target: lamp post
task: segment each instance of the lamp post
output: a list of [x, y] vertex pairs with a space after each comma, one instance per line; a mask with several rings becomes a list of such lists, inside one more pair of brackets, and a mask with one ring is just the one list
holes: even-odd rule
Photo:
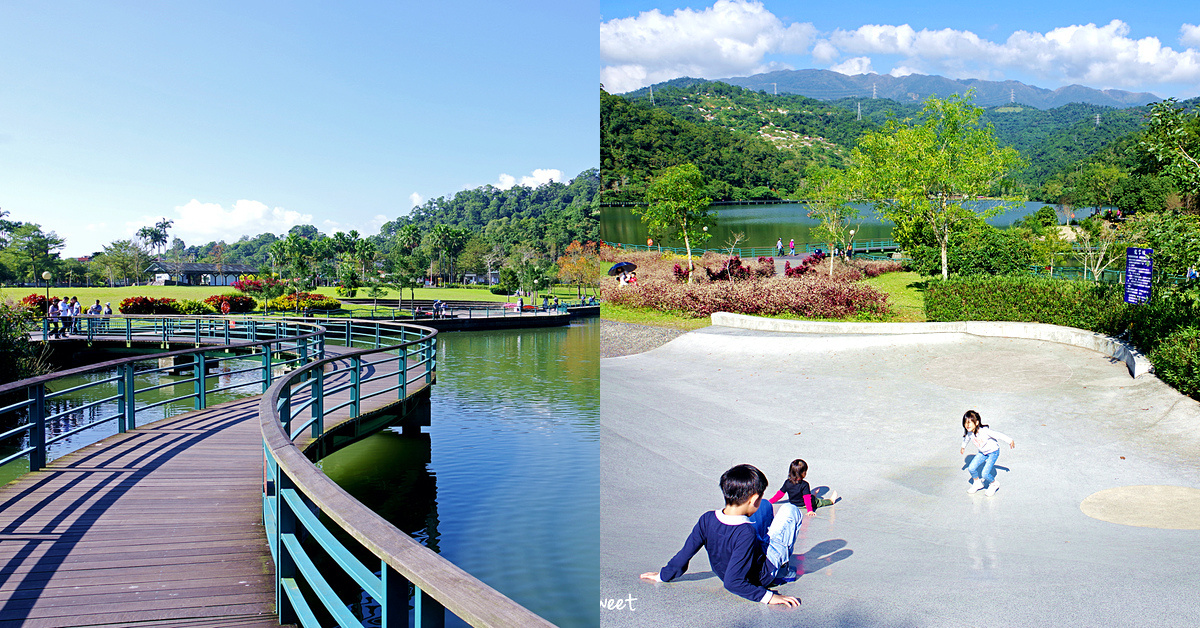
[[44, 271], [41, 275], [42, 279], [46, 282], [46, 305], [48, 309], [49, 303], [49, 283], [52, 276], [49, 271]]

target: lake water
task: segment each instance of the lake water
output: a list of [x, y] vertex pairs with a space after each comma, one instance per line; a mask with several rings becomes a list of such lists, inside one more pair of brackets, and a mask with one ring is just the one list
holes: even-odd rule
[[[801, 203], [778, 203], [780, 204], [715, 206], [717, 221], [704, 248], [722, 248], [734, 233], [744, 233], [747, 239], [738, 246], [745, 247], [774, 247], [777, 239], [782, 238], [785, 245], [794, 237], [799, 249], [803, 243], [813, 242], [810, 231], [819, 222], [807, 217], [808, 207]], [[646, 244], [648, 234], [645, 225], [629, 207], [601, 207], [600, 226], [602, 239], [608, 242], [628, 244]], [[855, 220], [855, 240], [890, 239], [892, 224], [881, 220], [870, 206], [858, 204], [861, 226]], [[1039, 202], [1017, 204], [1016, 208], [988, 219], [990, 224], [1000, 227], [1008, 227], [1015, 221], [1046, 205]], [[682, 243], [661, 242], [665, 246], [682, 246]], [[989, 201], [980, 201], [981, 206], [989, 205]]]
[[[431, 396], [431, 424], [419, 438], [385, 430], [321, 460], [321, 469], [351, 494], [409, 534], [481, 580], [555, 624], [564, 627], [597, 626], [599, 532], [598, 519], [599, 323], [594, 318], [563, 328], [439, 334], [438, 377]], [[450, 617], [446, 625], [466, 625]]]

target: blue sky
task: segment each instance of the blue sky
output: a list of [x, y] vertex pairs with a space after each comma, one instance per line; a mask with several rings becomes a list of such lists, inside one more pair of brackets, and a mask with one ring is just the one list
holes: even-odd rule
[[8, 2], [0, 3], [0, 205], [13, 219], [37, 223], [67, 239], [64, 255], [86, 255], [163, 217], [175, 220], [174, 233], [190, 245], [312, 224], [327, 233], [341, 229], [376, 234], [380, 223], [409, 211], [415, 202], [486, 184], [505, 185], [568, 179], [598, 164], [596, 83], [583, 68], [594, 67], [597, 57], [595, 5], [553, 1], [421, 3], [415, 2]]
[[679, 76], [718, 78], [747, 75], [777, 69], [826, 68], [848, 73], [939, 74], [955, 78], [1012, 79], [1051, 89], [1072, 84], [1189, 98], [1200, 94], [1200, 12], [1184, 10], [1185, 3], [1163, 3], [1095, 1], [973, 3], [935, 1], [919, 3], [862, 1], [840, 2], [717, 0], [687, 4], [601, 0], [601, 82], [611, 91], [619, 93]]

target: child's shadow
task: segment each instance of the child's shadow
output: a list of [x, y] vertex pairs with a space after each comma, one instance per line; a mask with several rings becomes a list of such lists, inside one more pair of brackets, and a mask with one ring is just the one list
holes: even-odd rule
[[[967, 470], [974, 458], [982, 454], [974, 454], [972, 455], [968, 455], [964, 458], [964, 462], [961, 468], [963, 470]], [[1008, 468], [1000, 465], [994, 465], [993, 468], [996, 471], [1002, 471], [1007, 472], [1010, 470]], [[972, 478], [968, 477], [966, 482], [970, 483]]]
[[817, 544], [803, 554], [794, 556], [791, 562], [796, 569], [798, 578], [808, 573], [814, 573], [828, 567], [834, 563], [844, 560], [853, 555], [853, 550], [845, 549], [847, 542], [843, 539], [832, 539]]

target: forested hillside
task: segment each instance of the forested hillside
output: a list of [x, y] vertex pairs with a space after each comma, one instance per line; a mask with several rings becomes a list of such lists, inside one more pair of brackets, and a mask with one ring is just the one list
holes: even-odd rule
[[[718, 82], [684, 78], [653, 86], [653, 106], [649, 88], [618, 96], [601, 92], [601, 173], [605, 202], [639, 202], [650, 177], [663, 167], [691, 161], [711, 181], [709, 193], [716, 200], [792, 198], [812, 165], [841, 165], [860, 135], [893, 119], [913, 118], [920, 113], [920, 103], [899, 103], [888, 99], [850, 98], [825, 102], [791, 94], [772, 95]], [[993, 126], [999, 144], [1016, 148], [1029, 164], [1012, 178], [1031, 199], [1047, 198], [1057, 189], [1046, 184], [1105, 154], [1119, 154], [1127, 164], [1133, 158], [1119, 146], [1144, 126], [1149, 107], [1116, 108], [1077, 103], [1043, 111], [1016, 103], [985, 109], [982, 121]]]

